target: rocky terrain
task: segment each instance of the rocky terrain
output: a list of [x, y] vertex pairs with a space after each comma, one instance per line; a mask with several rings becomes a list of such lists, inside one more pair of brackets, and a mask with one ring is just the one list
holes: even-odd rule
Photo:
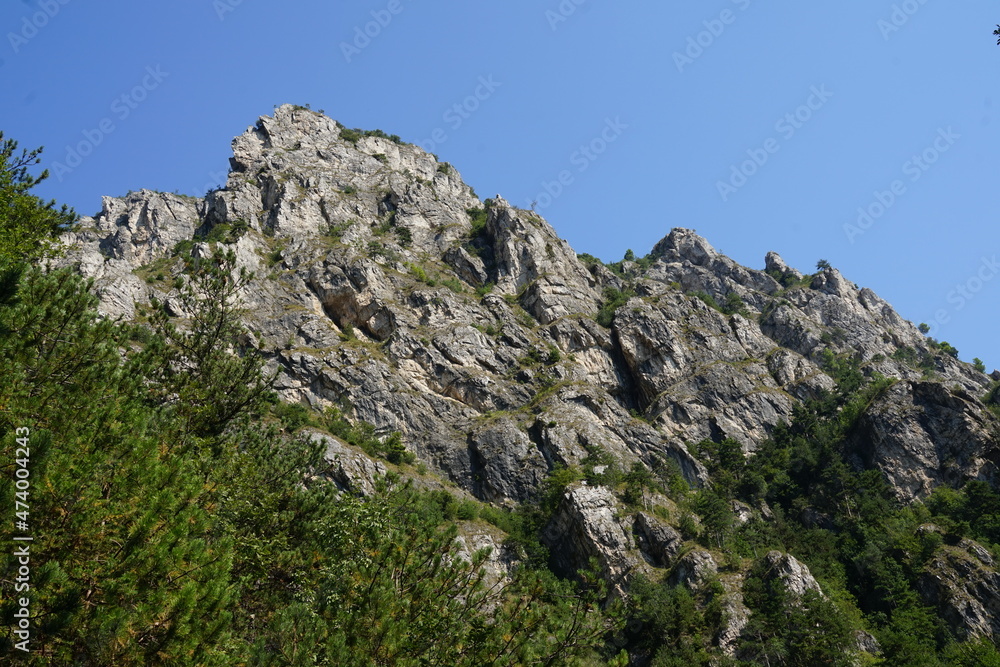
[[[866, 376], [896, 380], [868, 404], [850, 435], [852, 466], [881, 472], [899, 503], [924, 500], [940, 485], [956, 488], [971, 480], [995, 481], [1000, 460], [997, 419], [982, 401], [995, 379], [946, 353], [869, 289], [857, 287], [832, 267], [804, 275], [770, 252], [760, 270], [740, 266], [688, 229], [672, 229], [645, 258], [608, 265], [575, 253], [540, 216], [495, 196], [482, 202], [450, 164], [380, 132], [355, 132], [318, 113], [286, 104], [235, 139], [227, 185], [200, 198], [145, 191], [104, 198], [102, 210], [63, 238], [70, 248], [62, 260], [92, 279], [105, 316], [133, 320], [154, 296], [183, 319], [178, 293], [186, 261], [208, 258], [213, 246], [227, 247], [254, 277], [242, 297], [249, 346], [266, 356], [280, 398], [316, 409], [345, 406], [351, 419], [373, 424], [380, 435], [397, 432], [424, 472], [407, 472], [493, 505], [511, 507], [538, 498], [557, 469], [586, 469], [592, 477], [567, 484], [543, 536], [558, 572], [569, 575], [595, 558], [615, 593], [626, 596], [632, 576], [664, 577], [693, 590], [721, 578], [728, 621], [715, 643], [732, 656], [749, 616], [741, 590], [744, 572], [727, 564], [724, 552], [692, 543], [680, 524], [683, 512], [669, 495], [651, 490], [627, 503], [615, 487], [598, 483], [604, 469], [670, 471], [696, 490], [715, 483], [697, 443], [735, 441], [749, 461], [780, 425], [793, 421], [796, 407], [836, 389], [830, 359], [849, 359]], [[1000, 577], [989, 549], [968, 540], [940, 547], [921, 578], [921, 594], [961, 636], [1000, 637]], [[388, 465], [324, 433], [333, 477], [340, 487], [366, 494]], [[795, 597], [822, 587], [796, 555], [771, 550], [757, 561]], [[493, 564], [499, 576], [516, 555], [504, 551], [503, 538], [471, 525], [464, 539], [474, 546], [494, 546]], [[767, 506], [734, 508], [737, 521], [767, 520]], [[878, 652], [870, 636], [858, 637], [858, 651]]]

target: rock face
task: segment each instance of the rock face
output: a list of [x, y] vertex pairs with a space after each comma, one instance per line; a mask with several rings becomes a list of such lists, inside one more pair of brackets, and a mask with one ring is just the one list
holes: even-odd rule
[[[621, 278], [600, 266], [586, 267], [543, 219], [497, 198], [480, 203], [455, 169], [418, 148], [377, 134], [351, 135], [329, 117], [285, 105], [234, 140], [228, 185], [200, 199], [143, 191], [103, 201], [103, 210], [64, 238], [71, 249], [63, 260], [95, 280], [103, 313], [129, 318], [153, 296], [171, 305], [183, 253], [206, 258], [221, 241], [256, 278], [242, 300], [258, 346], [281, 373], [277, 388], [284, 399], [320, 406], [348, 401], [355, 417], [374, 423], [382, 432], [399, 431], [418, 457], [485, 501], [509, 503], [532, 497], [554, 464], [574, 465], [596, 447], [627, 463], [669, 461], [695, 486], [705, 483], [705, 472], [687, 451], [686, 443], [731, 437], [751, 453], [799, 403], [835, 386], [819, 365], [824, 350], [857, 356], [873, 370], [916, 384], [870, 414], [858, 446], [862, 463], [884, 469], [903, 498], [923, 497], [935, 484], [993, 475], [990, 419], [975, 399], [990, 383], [987, 377], [944, 354], [933, 355], [922, 335], [869, 290], [858, 289], [832, 268], [805, 277], [770, 252], [763, 272], [739, 266], [689, 229], [675, 229], [654, 247], [649, 271]], [[609, 329], [593, 321], [609, 287], [635, 295], [616, 312]], [[933, 359], [938, 379], [929, 383], [895, 353], [903, 349]], [[921, 410], [926, 418], [898, 419]]]
[[744, 602], [742, 589], [743, 576], [725, 578], [722, 582], [725, 593], [722, 603], [722, 607], [724, 618], [723, 624], [715, 639], [716, 643], [724, 655], [735, 658], [738, 650], [738, 645], [744, 629], [748, 625], [751, 613]]
[[385, 465], [361, 452], [355, 450], [339, 439], [321, 432], [314, 432], [307, 435], [310, 440], [321, 442], [325, 447], [324, 459], [329, 465], [328, 475], [341, 490], [367, 496], [374, 492], [377, 478], [386, 475], [387, 469]]
[[[626, 304], [615, 323], [615, 329], [625, 363], [635, 380], [638, 400], [657, 425], [678, 439], [696, 442], [706, 438], [729, 437], [736, 439], [750, 452], [768, 435], [775, 424], [789, 418], [795, 401], [792, 392], [812, 394], [823, 388], [831, 388], [833, 383], [805, 358], [776, 362], [788, 384], [780, 384], [769, 367], [768, 359], [776, 345], [738, 313], [727, 317], [701, 302], [674, 291], [658, 294], [652, 303], [636, 299]], [[800, 372], [787, 368], [796, 362], [804, 367]]]
[[941, 547], [927, 564], [919, 583], [920, 590], [926, 602], [937, 608], [959, 638], [985, 637], [994, 640], [1000, 637], [1000, 573], [996, 572], [994, 560], [987, 549], [972, 540], [963, 540], [959, 545]]
[[191, 240], [204, 214], [204, 202], [192, 198], [143, 190], [130, 193], [122, 198], [102, 197], [102, 212], [93, 218], [83, 218], [78, 226], [62, 238], [68, 249], [67, 256], [61, 261], [75, 264], [86, 278], [94, 278], [96, 291], [100, 297], [102, 310], [112, 316], [134, 317], [136, 303], [146, 303], [151, 291], [133, 271], [169, 254], [178, 243]]
[[589, 568], [591, 558], [596, 559], [602, 573], [618, 594], [623, 593], [626, 577], [639, 561], [633, 554], [634, 544], [630, 533], [616, 517], [617, 500], [608, 488], [579, 485], [567, 490], [559, 507], [545, 531], [544, 538], [551, 550], [556, 571], [569, 576], [580, 570]]
[[[645, 260], [610, 267], [582, 261], [543, 219], [498, 197], [481, 202], [453, 167], [414, 146], [379, 133], [354, 133], [321, 114], [286, 104], [234, 139], [227, 186], [198, 198], [143, 191], [103, 199], [101, 211], [64, 236], [68, 252], [59, 260], [93, 279], [104, 315], [129, 318], [154, 297], [183, 319], [176, 296], [186, 261], [204, 260], [217, 248], [233, 251], [238, 266], [255, 274], [240, 299], [251, 340], [278, 375], [275, 386], [282, 399], [315, 407], [346, 406], [346, 416], [373, 424], [378, 435], [400, 432], [404, 445], [435, 474], [484, 501], [508, 507], [538, 497], [556, 467], [582, 468], [596, 460], [679, 475], [695, 489], [712, 483], [704, 467], [691, 453], [698, 441], [731, 438], [750, 456], [800, 404], [836, 387], [824, 364], [829, 355], [856, 360], [863, 372], [897, 380], [864, 411], [852, 432], [854, 464], [883, 471], [901, 501], [923, 498], [938, 486], [996, 477], [1000, 457], [997, 420], [980, 400], [992, 379], [938, 349], [869, 289], [860, 289], [831, 267], [806, 276], [769, 252], [763, 271], [740, 266], [688, 228], [669, 231]], [[680, 585], [699, 586], [719, 573], [715, 555], [699, 549], [684, 551], [681, 534], [648, 510], [625, 509], [608, 487], [577, 483], [569, 486], [545, 534], [557, 568], [571, 574], [594, 558], [619, 593], [631, 572], [663, 569]], [[993, 566], [954, 550], [942, 555], [925, 579], [925, 593], [974, 635], [995, 632]], [[343, 490], [368, 494], [386, 466], [328, 437], [329, 474]], [[789, 554], [768, 553], [769, 568], [797, 592], [819, 588], [807, 569]], [[737, 582], [724, 581], [728, 607], [737, 619], [718, 641], [731, 649], [746, 619]], [[468, 548], [494, 547], [497, 568], [510, 557], [498, 536], [468, 534]], [[746, 506], [738, 511], [742, 523], [753, 514]]]
[[522, 306], [542, 324], [548, 324], [563, 316], [596, 311], [599, 299], [595, 288], [597, 281], [583, 266], [567, 243], [555, 236], [551, 227], [535, 214], [515, 209], [498, 196], [490, 207], [487, 230], [493, 240], [493, 253], [495, 268], [490, 274], [500, 289], [513, 293], [523, 292]]
[[680, 558], [673, 569], [670, 580], [673, 585], [682, 585], [695, 590], [706, 584], [710, 579], [718, 573], [718, 565], [712, 555], [707, 551], [700, 549], [696, 549], [689, 552]]
[[679, 553], [683, 544], [683, 538], [677, 530], [645, 512], [639, 512], [635, 514], [634, 533], [641, 551], [651, 564], [657, 567], [666, 568], [670, 567]]
[[468, 522], [459, 523], [458, 547], [457, 555], [470, 563], [477, 552], [486, 551], [487, 555], [482, 567], [486, 573], [486, 584], [490, 586], [508, 584], [518, 562], [515, 551], [505, 544], [504, 535], [494, 528], [480, 524]]
[[766, 581], [780, 581], [788, 593], [795, 597], [801, 597], [809, 590], [822, 594], [821, 588], [809, 570], [809, 568], [790, 555], [777, 551], [771, 551], [762, 558]]
[[900, 382], [891, 388], [873, 404], [863, 417], [860, 429], [863, 436], [857, 444], [858, 452], [867, 465], [875, 465], [884, 472], [902, 499], [926, 496], [936, 487], [942, 484], [957, 486], [971, 479], [995, 479], [1000, 458], [1000, 446], [993, 422], [979, 400], [962, 389], [948, 388], [940, 382]]

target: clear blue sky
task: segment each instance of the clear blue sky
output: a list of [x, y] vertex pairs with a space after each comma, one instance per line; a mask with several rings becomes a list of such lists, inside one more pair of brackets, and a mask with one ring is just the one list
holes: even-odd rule
[[[25, 147], [46, 146], [45, 165], [76, 164], [48, 182], [41, 194], [72, 204], [83, 215], [100, 210], [100, 196], [144, 187], [199, 195], [225, 175], [231, 139], [282, 102], [307, 104], [350, 126], [381, 129], [425, 146], [456, 166], [483, 198], [499, 193], [514, 204], [537, 207], [576, 250], [615, 261], [630, 247], [642, 255], [674, 226], [695, 228], [716, 247], [747, 266], [760, 268], [769, 249], [806, 271], [825, 258], [857, 284], [875, 289], [910, 320], [935, 324], [932, 335], [956, 345], [966, 361], [976, 356], [999, 368], [998, 326], [1000, 231], [997, 222], [1000, 49], [991, 33], [1000, 18], [1000, 6], [983, 0], [948, 3], [938, 0], [849, 0], [837, 3], [767, 3], [762, 0], [716, 0], [706, 3], [603, 2], [596, 0], [509, 0], [499, 3], [380, 0], [348, 3], [186, 0], [170, 3], [9, 0], [0, 10], [3, 105], [0, 128]], [[90, 155], [68, 162], [67, 146], [96, 143]], [[858, 222], [860, 207], [873, 215]]]

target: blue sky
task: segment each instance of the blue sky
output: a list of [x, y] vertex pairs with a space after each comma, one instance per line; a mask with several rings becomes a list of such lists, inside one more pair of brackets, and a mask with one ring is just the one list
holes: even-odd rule
[[[1000, 49], [991, 33], [1000, 18], [1000, 8], [983, 0], [949, 3], [938, 0], [848, 0], [838, 3], [766, 3], [761, 0], [720, 0], [686, 5], [588, 0], [508, 0], [502, 4], [385, 0], [344, 3], [195, 0], [161, 3], [10, 0], [0, 10], [3, 103], [0, 129], [26, 147], [46, 146], [45, 166], [67, 165], [40, 190], [88, 215], [100, 210], [100, 196], [147, 188], [199, 195], [225, 178], [232, 139], [279, 103], [309, 104], [349, 126], [385, 130], [431, 150], [454, 164], [483, 198], [499, 193], [518, 206], [535, 206], [577, 250], [615, 261], [629, 248], [643, 255], [674, 226], [694, 228], [717, 248], [749, 267], [762, 268], [765, 252], [774, 250], [803, 271], [825, 258], [857, 284], [873, 288], [910, 320], [932, 324], [932, 335], [956, 345], [966, 361], [978, 356], [991, 368], [1000, 367], [997, 330], [1000, 295], [1000, 236], [993, 197], [1000, 168], [998, 132]], [[69, 149], [83, 142], [90, 154], [74, 157]]]

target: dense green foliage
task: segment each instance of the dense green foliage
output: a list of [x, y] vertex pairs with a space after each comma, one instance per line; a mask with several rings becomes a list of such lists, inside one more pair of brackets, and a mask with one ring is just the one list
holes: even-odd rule
[[602, 265], [618, 276], [624, 278], [643, 273], [651, 267], [656, 259], [653, 254], [648, 254], [642, 257], [637, 257], [632, 249], [628, 249], [621, 261], [606, 263], [587, 253], [583, 253], [578, 255], [579, 260], [589, 267], [598, 264]]
[[65, 206], [57, 209], [54, 201], [44, 202], [29, 191], [49, 176], [47, 169], [37, 176], [29, 174], [29, 168], [39, 163], [41, 149], [17, 152], [17, 141], [6, 139], [0, 131], [0, 267], [15, 261], [29, 261], [51, 254], [55, 248], [53, 236], [69, 227], [76, 219], [76, 213]]
[[371, 130], [363, 130], [359, 128], [350, 129], [345, 127], [341, 129], [339, 134], [340, 138], [351, 143], [356, 144], [362, 137], [375, 137], [385, 139], [397, 144], [402, 144], [404, 143], [399, 136], [394, 134], [390, 135], [379, 129]]
[[739, 652], [743, 662], [753, 664], [779, 664], [798, 667], [811, 667], [823, 665], [850, 667], [856, 663], [857, 658], [852, 646], [853, 635], [850, 620], [834, 603], [814, 590], [806, 591], [799, 599], [790, 593], [779, 580], [767, 580], [762, 564], [757, 564], [748, 575], [744, 587], [744, 600], [751, 612], [750, 620], [741, 637]]
[[[96, 318], [94, 300], [80, 279], [65, 271], [47, 275], [28, 269], [16, 293], [16, 302], [0, 309], [4, 332], [0, 347], [5, 379], [0, 395], [0, 429], [5, 473], [0, 489], [6, 507], [14, 507], [11, 463], [14, 459], [14, 428], [31, 428], [30, 448], [32, 553], [37, 567], [33, 581], [32, 609], [38, 622], [34, 639], [36, 664], [69, 664], [74, 656], [96, 664], [156, 663], [191, 656], [193, 660], [207, 660], [206, 645], [225, 641], [232, 590], [226, 583], [232, 551], [231, 538], [216, 531], [209, 513], [210, 497], [201, 468], [201, 455], [170, 437], [181, 430], [164, 428], [163, 414], [148, 409], [143, 359], [120, 359], [120, 349], [128, 344], [127, 330]], [[12, 599], [4, 576], [5, 619], [10, 618]], [[5, 552], [2, 571], [10, 572], [16, 561]], [[193, 417], [198, 409], [177, 405]]]
[[984, 397], [983, 400], [989, 410], [990, 410], [998, 417], [1000, 417], [1000, 382], [995, 382], [991, 388]]
[[722, 619], [723, 612], [720, 605], [719, 585], [701, 595], [693, 594], [684, 586], [673, 587], [655, 584], [640, 576], [632, 585], [631, 617], [624, 637], [635, 655], [657, 667], [695, 667], [715, 664], [718, 659], [717, 653], [712, 651], [713, 638]]
[[631, 298], [635, 295], [634, 291], [627, 287], [622, 290], [612, 287], [606, 287], [603, 292], [603, 298], [596, 319], [598, 323], [605, 327], [610, 327], [614, 319], [615, 311], [622, 306]]
[[[781, 586], [766, 583], [759, 570], [751, 568], [744, 587], [747, 605], [754, 612], [738, 649], [739, 664], [834, 665], [847, 664], [855, 631], [872, 633], [882, 648], [881, 665], [926, 665], [995, 664], [1000, 655], [989, 641], [961, 645], [917, 591], [917, 582], [926, 565], [942, 544], [954, 544], [966, 536], [997, 549], [1000, 538], [1000, 495], [984, 482], [972, 481], [961, 490], [941, 488], [924, 503], [903, 508], [894, 498], [879, 471], [858, 469], [851, 461], [857, 458], [853, 434], [857, 419], [894, 381], [879, 376], [865, 377], [853, 360], [827, 353], [822, 361], [827, 372], [839, 382], [837, 391], [796, 407], [792, 423], [781, 426], [750, 462], [736, 441], [704, 442], [697, 447], [712, 475], [714, 485], [689, 496], [684, 502], [699, 516], [698, 540], [728, 555], [729, 566], [739, 568], [744, 560], [755, 562], [771, 548], [792, 553], [808, 565], [824, 587], [826, 598], [811, 594], [792, 602]], [[688, 611], [673, 627], [688, 627], [683, 636], [667, 633], [657, 650], [685, 642], [697, 647], [718, 627], [706, 622], [703, 604], [700, 610]], [[774, 517], [766, 521], [756, 518], [740, 526], [731, 509], [734, 499], [757, 508], [766, 503]], [[666, 612], [650, 608], [652, 597], [638, 599], [638, 618]], [[680, 609], [676, 592], [660, 592], [668, 609]], [[919, 530], [930, 522], [941, 530]]]

